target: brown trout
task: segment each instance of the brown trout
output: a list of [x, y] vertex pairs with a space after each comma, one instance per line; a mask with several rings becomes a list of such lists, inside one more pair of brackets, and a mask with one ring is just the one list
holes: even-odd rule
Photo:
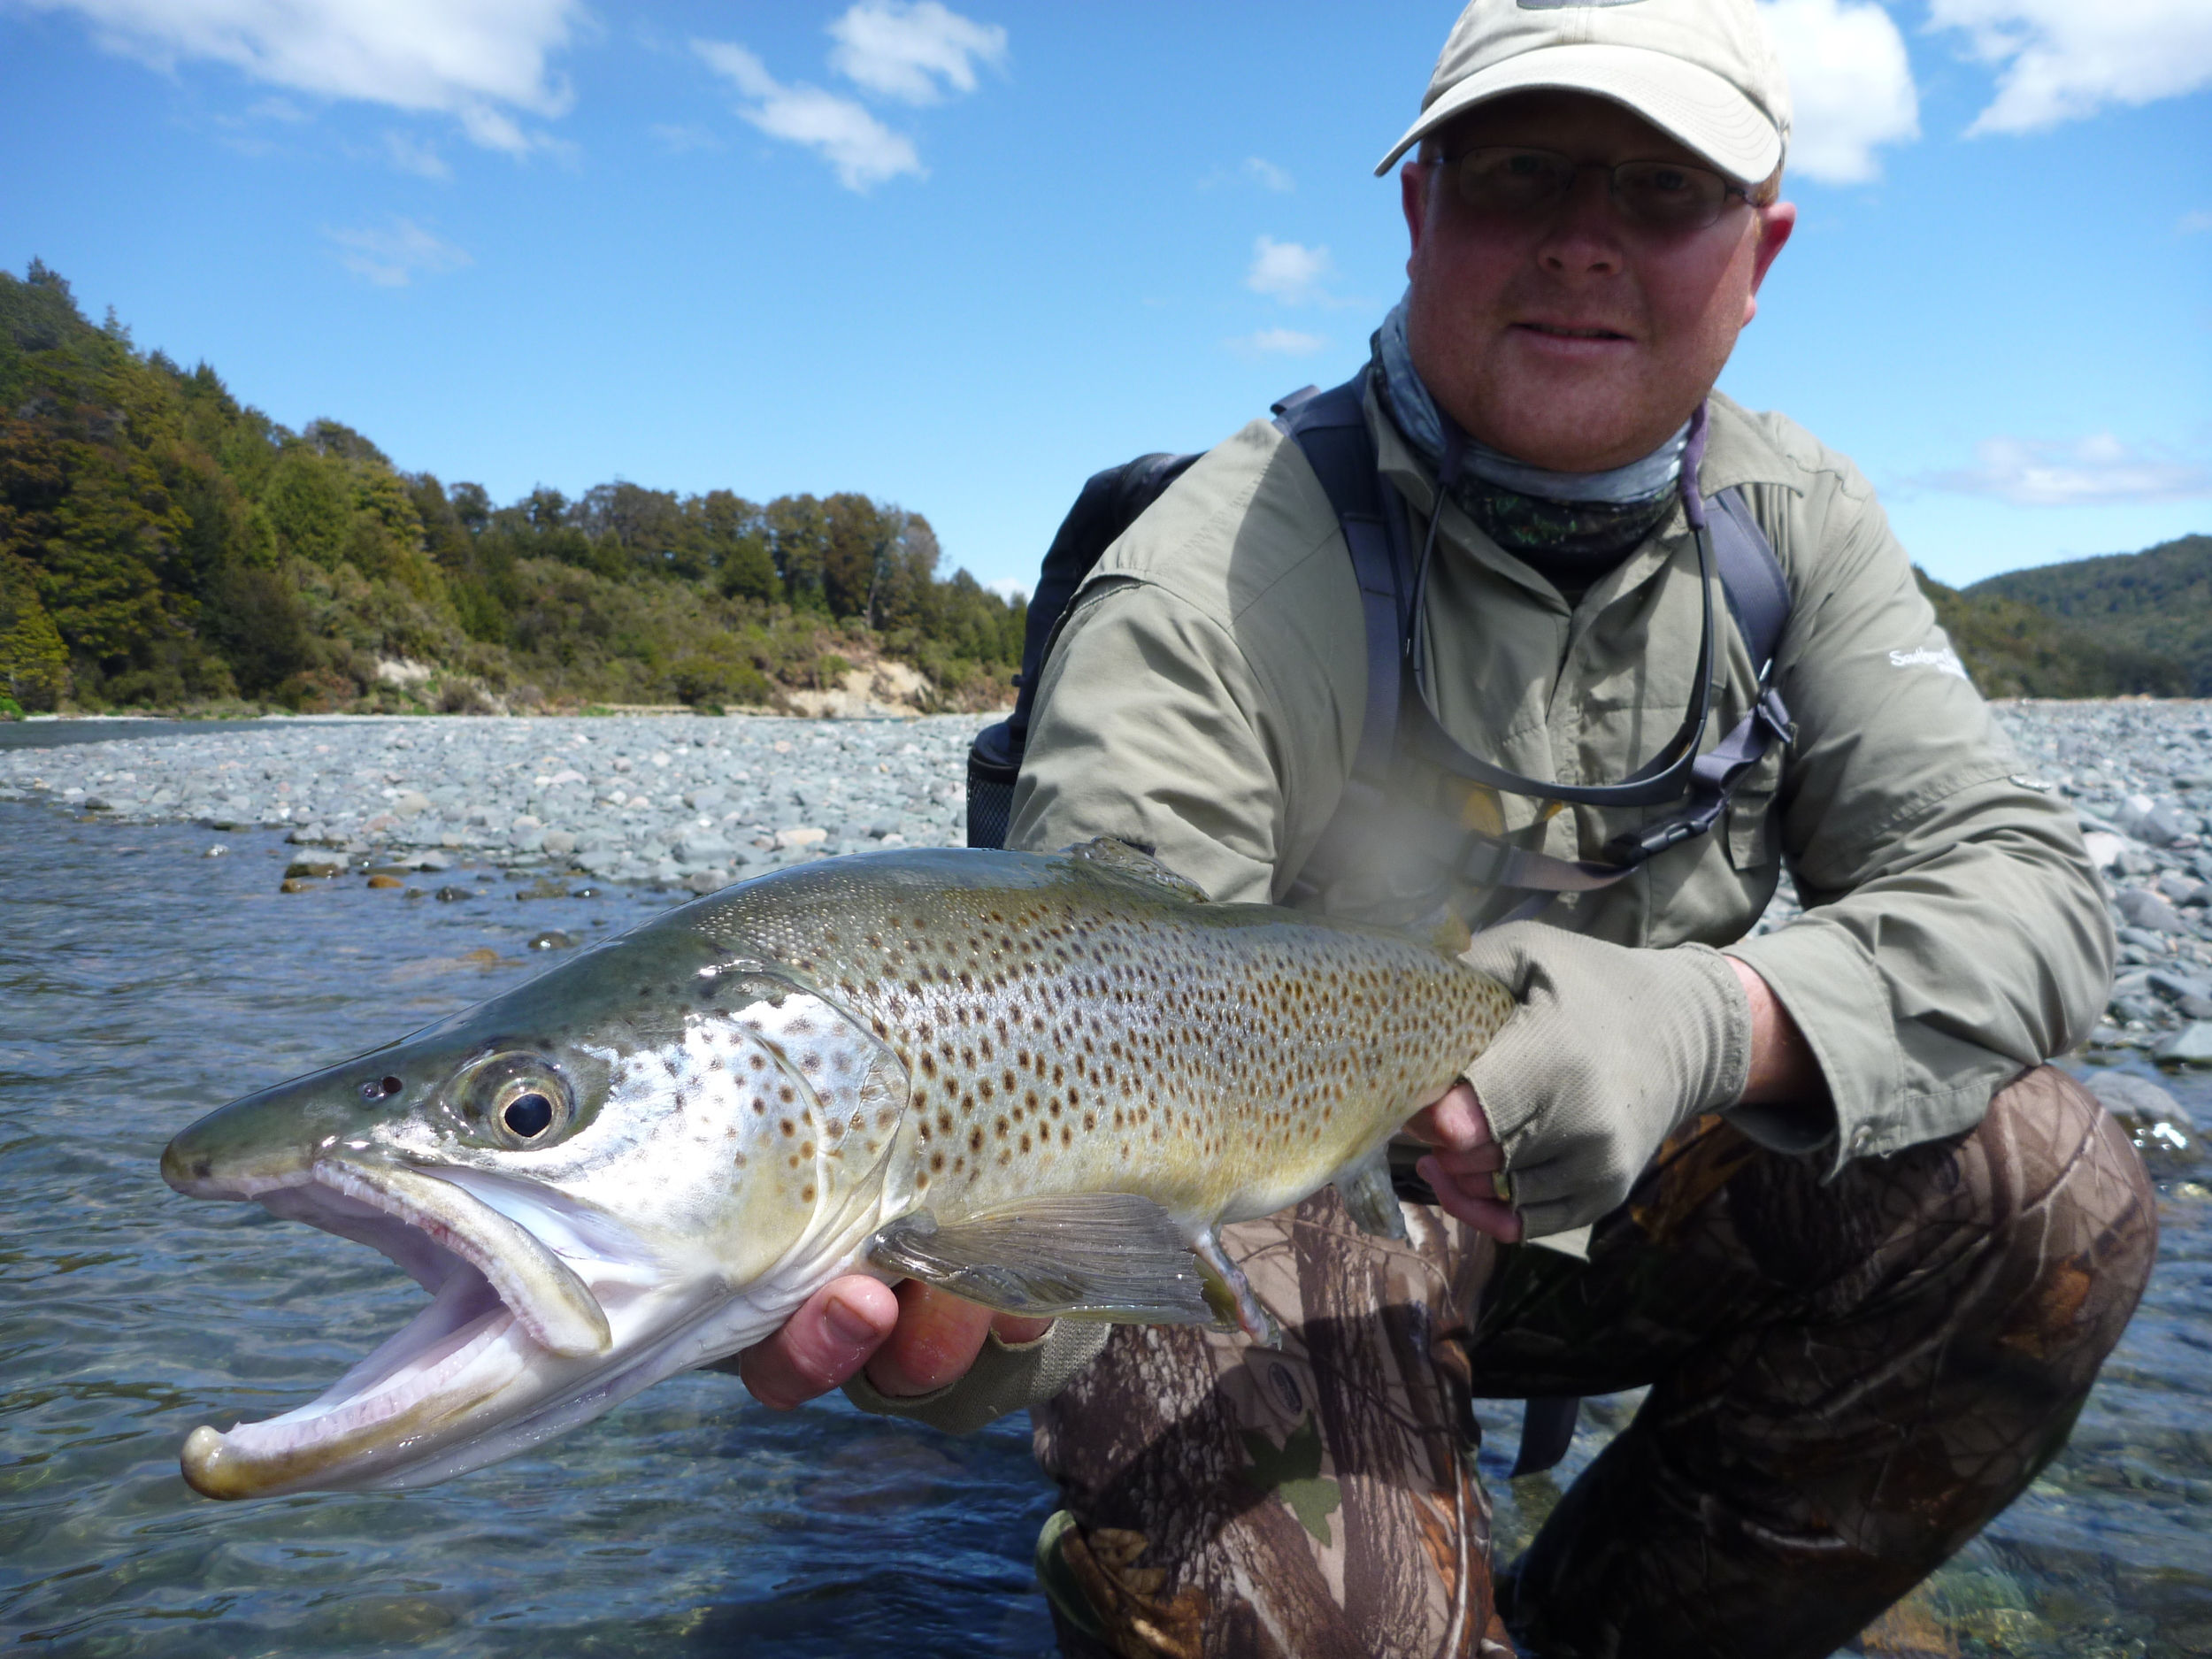
[[1054, 856], [976, 851], [895, 851], [827, 860], [770, 874], [676, 908], [491, 1001], [333, 1068], [242, 1098], [183, 1131], [164, 1152], [164, 1177], [188, 1195], [248, 1201], [383, 1250], [432, 1293], [431, 1305], [312, 1402], [273, 1419], [192, 1432], [182, 1455], [186, 1479], [210, 1497], [425, 1485], [519, 1452], [600, 1415], [649, 1383], [750, 1347], [833, 1276], [923, 1277], [987, 1306], [1025, 1313], [1159, 1322], [1217, 1321], [1241, 1282], [1214, 1240], [1217, 1225], [1274, 1212], [1333, 1179], [1366, 1226], [1402, 1232], [1384, 1156], [1392, 1132], [1448, 1087], [1512, 1010], [1503, 987], [1404, 935], [1265, 906], [1219, 903], [1125, 844], [1098, 841]]

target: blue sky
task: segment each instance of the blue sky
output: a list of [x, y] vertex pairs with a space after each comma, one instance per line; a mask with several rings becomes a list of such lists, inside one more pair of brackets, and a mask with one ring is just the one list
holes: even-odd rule
[[[141, 344], [214, 365], [238, 396], [292, 426], [326, 414], [361, 429], [405, 468], [480, 481], [503, 501], [543, 482], [572, 494], [615, 476], [685, 491], [862, 490], [929, 515], [949, 555], [988, 581], [1025, 581], [1087, 474], [1144, 449], [1205, 448], [1295, 385], [1342, 379], [1403, 281], [1395, 186], [1369, 170], [1412, 116], [1453, 6], [851, 4], [585, 5], [580, 0], [0, 0], [0, 146], [15, 157], [0, 205], [0, 264], [54, 265], [96, 318], [111, 305]], [[2212, 6], [2200, 0], [1778, 0], [1770, 9], [1801, 109], [1788, 190], [1803, 217], [1722, 386], [1792, 415], [1865, 468], [1916, 558], [1949, 582], [2212, 528]]]

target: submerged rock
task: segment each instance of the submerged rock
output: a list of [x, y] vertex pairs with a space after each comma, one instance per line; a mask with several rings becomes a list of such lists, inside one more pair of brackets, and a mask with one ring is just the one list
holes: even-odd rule
[[2089, 1078], [2087, 1086], [2127, 1132], [2136, 1148], [2154, 1172], [2196, 1167], [2203, 1159], [2202, 1139], [2192, 1117], [2170, 1092], [2149, 1079], [2128, 1072], [2102, 1072]]

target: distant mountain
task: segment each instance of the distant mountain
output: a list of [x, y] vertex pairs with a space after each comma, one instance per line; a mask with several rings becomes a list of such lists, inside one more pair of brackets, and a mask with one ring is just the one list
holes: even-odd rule
[[2135, 554], [2106, 556], [2011, 572], [1985, 580], [1964, 590], [1965, 600], [2022, 603], [2067, 624], [2078, 636], [2093, 640], [2132, 665], [2133, 672], [2162, 678], [2161, 662], [2177, 673], [2180, 695], [2212, 695], [2212, 534], [2190, 534]]

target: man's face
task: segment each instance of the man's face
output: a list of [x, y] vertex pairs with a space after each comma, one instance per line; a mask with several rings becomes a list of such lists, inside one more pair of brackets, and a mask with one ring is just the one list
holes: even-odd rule
[[[1581, 171], [1566, 199], [1551, 211], [1520, 219], [1480, 215], [1460, 200], [1447, 166], [1415, 161], [1402, 170], [1403, 205], [1412, 238], [1408, 331], [1412, 361], [1436, 401], [1475, 439], [1531, 464], [1558, 471], [1591, 472], [1623, 465], [1648, 453], [1683, 424], [1715, 383], [1740, 330], [1755, 313], [1757, 288], [1795, 222], [1790, 204], [1757, 208], [1732, 195], [1713, 226], [1685, 233], [1653, 234], [1622, 218], [1599, 167]], [[1441, 153], [1453, 157], [1478, 146], [1523, 146], [1557, 151], [1582, 163], [1656, 160], [1709, 164], [1621, 106], [1585, 94], [1532, 91], [1482, 104], [1445, 131]]]

